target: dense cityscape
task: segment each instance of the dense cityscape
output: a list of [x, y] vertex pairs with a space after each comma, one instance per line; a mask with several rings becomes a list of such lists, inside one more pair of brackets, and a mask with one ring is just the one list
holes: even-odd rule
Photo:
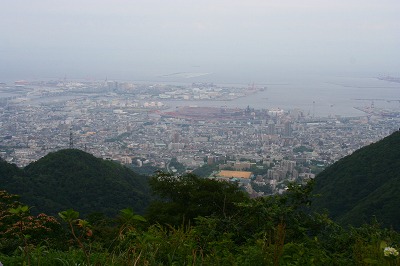
[[[219, 165], [219, 173], [213, 172], [214, 177], [239, 180], [251, 194], [259, 195], [250, 186], [250, 176], [253, 185], [269, 185], [276, 193], [284, 188], [284, 181], [300, 181], [312, 178], [323, 168], [362, 147], [383, 138], [397, 129], [400, 118], [396, 116], [383, 116], [371, 111], [360, 117], [319, 117], [301, 110], [283, 110], [278, 108], [254, 109], [250, 105], [244, 109], [227, 107], [224, 102], [257, 93], [267, 88], [252, 85], [241, 87], [223, 87], [208, 83], [194, 83], [190, 85], [142, 84], [109, 81], [97, 82], [73, 82], [64, 81], [36, 82], [19, 81], [12, 85], [1, 84], [1, 91], [14, 93], [0, 98], [0, 145], [2, 158], [21, 167], [25, 166], [53, 151], [68, 148], [77, 148], [88, 152], [98, 157], [117, 161], [136, 168], [151, 166], [173, 172], [181, 171], [170, 164], [172, 160], [184, 166], [184, 171], [191, 171], [205, 165]], [[221, 107], [202, 107], [183, 104], [179, 107], [167, 105], [169, 99], [192, 103], [197, 100], [221, 101]], [[226, 170], [236, 170], [235, 174]]]

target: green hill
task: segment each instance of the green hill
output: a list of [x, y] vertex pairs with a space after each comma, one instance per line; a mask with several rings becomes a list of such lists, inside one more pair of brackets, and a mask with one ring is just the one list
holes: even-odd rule
[[68, 149], [51, 153], [37, 161], [30, 164], [23, 169], [19, 169], [13, 165], [2, 162], [0, 166], [0, 188], [21, 196], [21, 201], [33, 207], [32, 211], [53, 214], [66, 209], [72, 208], [80, 212], [84, 215], [93, 212], [100, 212], [110, 215], [115, 215], [121, 209], [130, 207], [139, 213], [143, 213], [149, 202], [149, 190], [147, 178], [136, 174], [126, 167], [114, 162], [103, 160], [77, 149]]
[[333, 219], [342, 224], [350, 224], [358, 226], [365, 222], [370, 222], [374, 217], [385, 226], [392, 226], [396, 229], [400, 229], [400, 132], [398, 131], [378, 142], [372, 144], [358, 150], [352, 154], [340, 160], [320, 173], [316, 178], [314, 193], [322, 195], [313, 201], [313, 205], [316, 210], [327, 209]]
[[22, 175], [23, 173], [23, 171], [14, 164], [12, 164], [8, 163], [1, 158], [0, 159], [0, 185], [1, 187], [4, 185], [8, 184], [13, 181], [12, 180], [14, 176]]

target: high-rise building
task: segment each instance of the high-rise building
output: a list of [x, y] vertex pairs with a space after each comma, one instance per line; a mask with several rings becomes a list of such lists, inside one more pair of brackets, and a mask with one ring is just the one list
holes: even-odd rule
[[284, 128], [283, 135], [289, 137], [292, 135], [292, 126], [291, 122], [288, 121], [284, 123]]
[[268, 132], [269, 135], [274, 135], [276, 133], [275, 124], [271, 119], [268, 123], [268, 128], [267, 126]]

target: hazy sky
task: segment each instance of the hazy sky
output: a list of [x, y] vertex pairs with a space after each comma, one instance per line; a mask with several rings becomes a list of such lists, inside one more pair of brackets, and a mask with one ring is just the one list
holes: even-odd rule
[[0, 80], [59, 78], [66, 76], [70, 78], [119, 79], [130, 80], [147, 79], [176, 72], [190, 72], [213, 73], [210, 77], [221, 78], [227, 80], [241, 75], [248, 80], [278, 75], [331, 73], [337, 74], [354, 73], [383, 74], [387, 73], [400, 74], [400, 0], [196, 0], [33, 0], [3, 0], [0, 5]]

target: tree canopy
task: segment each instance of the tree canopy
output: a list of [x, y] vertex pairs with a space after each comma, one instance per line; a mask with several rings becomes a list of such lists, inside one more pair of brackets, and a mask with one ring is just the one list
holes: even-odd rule
[[147, 213], [149, 220], [164, 223], [169, 223], [173, 225], [180, 225], [183, 223], [194, 223], [194, 219], [198, 216], [212, 216], [225, 217], [234, 215], [237, 211], [236, 204], [246, 202], [248, 198], [247, 194], [238, 188], [237, 184], [202, 178], [192, 174], [188, 174], [177, 176], [160, 172], [150, 179], [150, 186], [154, 194], [158, 196], [158, 200], [152, 202]]

